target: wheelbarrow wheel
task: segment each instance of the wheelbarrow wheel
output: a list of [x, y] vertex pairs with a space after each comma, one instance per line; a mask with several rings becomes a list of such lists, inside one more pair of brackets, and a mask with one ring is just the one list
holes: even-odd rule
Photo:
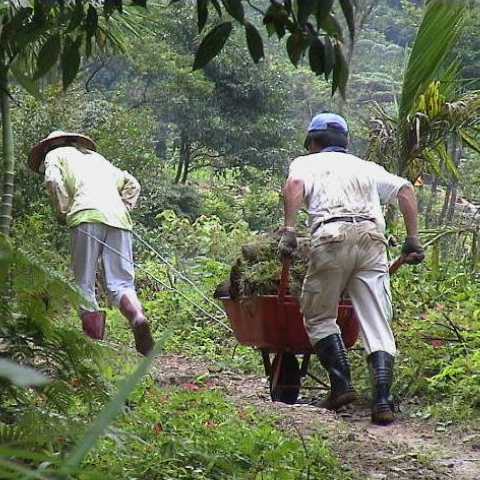
[[295, 404], [298, 398], [301, 382], [300, 370], [298, 361], [295, 355], [290, 353], [280, 353], [276, 355], [272, 364], [270, 379], [270, 394], [272, 401], [280, 402], [288, 404]]

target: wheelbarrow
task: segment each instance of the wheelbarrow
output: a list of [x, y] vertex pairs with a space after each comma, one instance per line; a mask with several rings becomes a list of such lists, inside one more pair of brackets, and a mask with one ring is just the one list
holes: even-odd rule
[[[278, 295], [263, 295], [252, 298], [232, 299], [228, 297], [221, 298], [237, 340], [240, 344], [254, 347], [260, 350], [269, 384], [271, 400], [291, 404], [296, 403], [301, 386], [301, 379], [308, 376], [321, 385], [320, 387], [308, 387], [312, 389], [330, 387], [308, 371], [311, 355], [315, 353], [305, 330], [300, 306], [296, 299], [287, 294], [290, 262], [285, 260], [282, 267]], [[359, 324], [350, 299], [342, 298], [339, 302], [337, 320], [346, 348], [354, 347], [359, 335]], [[401, 256], [390, 267], [391, 275], [405, 262]], [[301, 356], [301, 363], [296, 357]]]

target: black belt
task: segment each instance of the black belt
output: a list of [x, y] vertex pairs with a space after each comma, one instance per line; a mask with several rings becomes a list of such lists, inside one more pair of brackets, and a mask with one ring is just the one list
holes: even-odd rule
[[345, 222], [352, 223], [368, 221], [374, 222], [376, 221], [372, 218], [360, 216], [346, 216], [344, 217], [334, 217], [326, 220], [320, 223], [319, 225], [336, 222]]
[[375, 223], [375, 219], [369, 217], [357, 216], [344, 216], [340, 217], [334, 217], [321, 222], [315, 227], [315, 230], [311, 233], [313, 234], [317, 229], [326, 224], [336, 222], [342, 222], [355, 223], [359, 222], [370, 221]]

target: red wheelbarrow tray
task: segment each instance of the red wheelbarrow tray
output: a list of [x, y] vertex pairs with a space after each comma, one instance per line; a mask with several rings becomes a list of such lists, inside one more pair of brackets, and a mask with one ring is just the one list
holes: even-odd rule
[[[287, 295], [282, 298], [280, 295], [262, 295], [258, 297], [234, 299], [224, 297], [220, 299], [224, 306], [236, 339], [241, 344], [259, 348], [268, 353], [287, 352], [298, 354], [315, 353], [305, 330], [300, 306], [296, 299]], [[347, 348], [352, 347], [358, 338], [359, 330], [358, 322], [350, 299], [341, 299], [339, 304], [337, 322], [341, 330], [344, 341]]]
[[[295, 298], [286, 294], [288, 283], [290, 262], [286, 260], [283, 264], [278, 295], [262, 295], [257, 297], [233, 299], [229, 297], [220, 298], [225, 308], [237, 341], [242, 344], [259, 348], [263, 351], [273, 353], [288, 352], [296, 354], [314, 353], [303, 324], [303, 317], [299, 304]], [[339, 301], [337, 320], [346, 347], [351, 348], [357, 341], [359, 334], [359, 323], [351, 302], [350, 298], [344, 298]], [[399, 257], [389, 266], [389, 272], [392, 276], [405, 262], [404, 257]]]

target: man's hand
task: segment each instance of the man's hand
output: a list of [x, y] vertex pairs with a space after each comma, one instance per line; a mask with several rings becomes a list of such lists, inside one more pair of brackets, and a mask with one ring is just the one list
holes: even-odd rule
[[405, 259], [405, 263], [415, 265], [413, 264], [418, 264], [423, 261], [425, 257], [424, 250], [419, 241], [418, 237], [407, 237], [405, 240], [401, 251], [402, 255]]
[[297, 248], [297, 240], [295, 231], [290, 231], [284, 230], [281, 238], [278, 245], [278, 255], [280, 259], [291, 258], [293, 254]]
[[57, 220], [60, 224], [65, 226], [67, 223], [66, 218], [66, 214], [58, 212], [57, 212], [56, 216]]

